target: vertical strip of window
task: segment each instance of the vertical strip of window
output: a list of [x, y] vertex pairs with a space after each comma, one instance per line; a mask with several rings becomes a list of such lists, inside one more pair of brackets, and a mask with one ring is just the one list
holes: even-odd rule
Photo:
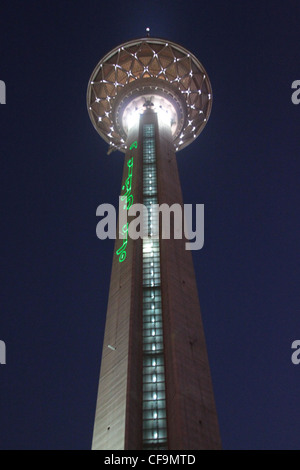
[[160, 261], [160, 249], [158, 231], [158, 220], [153, 213], [153, 205], [158, 204], [157, 193], [157, 175], [155, 145], [155, 124], [143, 124], [143, 204], [147, 207], [148, 217], [148, 237], [143, 239], [143, 449], [167, 450], [167, 432], [166, 409], [164, 357], [163, 342], [163, 332], [161, 286]]

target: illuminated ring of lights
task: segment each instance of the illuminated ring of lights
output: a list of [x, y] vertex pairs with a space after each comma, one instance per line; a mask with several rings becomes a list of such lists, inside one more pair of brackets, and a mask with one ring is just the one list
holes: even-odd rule
[[170, 98], [170, 92], [177, 103], [182, 104], [176, 109], [184, 111], [184, 116], [178, 116], [180, 131], [173, 134], [174, 144], [177, 151], [187, 146], [201, 133], [207, 122], [210, 115], [212, 104], [212, 91], [210, 81], [204, 68], [195, 56], [181, 46], [163, 39], [149, 38], [143, 38], [125, 43], [112, 50], [98, 64], [91, 75], [87, 92], [87, 104], [90, 118], [95, 128], [100, 135], [110, 146], [110, 150], [118, 149], [122, 152], [126, 152], [126, 138], [119, 119], [120, 110], [118, 106], [134, 87], [133, 83], [138, 80], [136, 88], [140, 88], [141, 79], [145, 81], [145, 86], [152, 86], [154, 81], [162, 83], [160, 87]]

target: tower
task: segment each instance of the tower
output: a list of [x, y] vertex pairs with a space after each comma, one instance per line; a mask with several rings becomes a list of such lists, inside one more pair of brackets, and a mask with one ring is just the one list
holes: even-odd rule
[[149, 37], [127, 42], [109, 52], [98, 64], [92, 74], [88, 85], [87, 100], [89, 115], [96, 130], [109, 145], [109, 153], [117, 149], [125, 154], [121, 194], [120, 211], [128, 212], [133, 203], [143, 204], [147, 208], [146, 237], [133, 239], [128, 235], [128, 224], [121, 224], [116, 232], [122, 235], [116, 238], [112, 267], [93, 440], [93, 449], [117, 450], [130, 449], [220, 449], [221, 445], [215, 404], [191, 252], [186, 249], [186, 240], [182, 238], [163, 239], [160, 226], [152, 211], [157, 204], [166, 204], [170, 209], [174, 203], [183, 207], [183, 203], [175, 153], [191, 143], [202, 131], [209, 117], [212, 103], [211, 84], [203, 67], [194, 55], [176, 43]]

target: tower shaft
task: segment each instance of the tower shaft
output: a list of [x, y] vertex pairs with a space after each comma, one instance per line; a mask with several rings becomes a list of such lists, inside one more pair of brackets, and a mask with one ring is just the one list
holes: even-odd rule
[[[152, 228], [149, 217], [147, 227], [149, 238], [145, 240], [139, 239], [116, 240], [112, 269], [98, 395], [93, 441], [93, 449], [119, 450], [126, 449], [167, 449], [171, 450], [220, 449], [221, 445], [212, 385], [191, 252], [186, 250], [185, 239], [173, 239], [171, 226], [171, 239], [161, 238], [161, 226], [158, 238], [151, 238]], [[166, 204], [170, 207], [174, 204], [180, 204], [183, 209], [183, 202], [175, 152], [170, 127], [157, 119], [156, 113], [146, 112], [140, 116], [139, 123], [129, 131], [122, 183], [123, 192], [133, 198], [131, 202], [144, 204], [150, 214], [151, 203]], [[124, 227], [118, 227], [119, 233]]]

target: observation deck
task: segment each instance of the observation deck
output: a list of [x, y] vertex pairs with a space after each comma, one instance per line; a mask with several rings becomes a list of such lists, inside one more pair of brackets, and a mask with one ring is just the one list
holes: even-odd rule
[[127, 148], [126, 141], [129, 128], [144, 110], [146, 105], [152, 107], [159, 117], [170, 124], [175, 150], [179, 151], [191, 143], [201, 133], [209, 118], [212, 105], [212, 91], [210, 82], [204, 67], [193, 54], [181, 46], [167, 40], [147, 37], [127, 42], [117, 47], [104, 56], [95, 68], [89, 81], [87, 92], [87, 105], [90, 118], [96, 130], [109, 145], [109, 153], [115, 149], [125, 153]]

